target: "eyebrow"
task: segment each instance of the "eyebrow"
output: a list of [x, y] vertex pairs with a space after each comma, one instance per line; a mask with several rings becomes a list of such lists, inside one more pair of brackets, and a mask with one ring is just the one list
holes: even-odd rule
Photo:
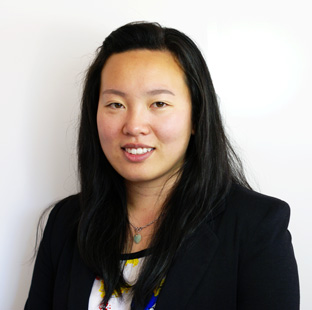
[[165, 89], [153, 89], [155, 90], [148, 91], [147, 94], [151, 95], [166, 94], [172, 95], [175, 96], [175, 95], [172, 91]]
[[113, 94], [123, 97], [127, 96], [126, 95], [124, 92], [114, 89], [109, 89], [105, 90], [101, 93], [104, 94]]
[[[147, 91], [146, 94], [149, 95], [167, 94], [174, 96], [176, 95], [171, 91], [167, 89], [152, 89], [154, 90]], [[112, 94], [117, 95], [122, 97], [126, 97], [126, 93], [123, 92], [115, 89], [107, 89], [103, 91], [102, 94]]]

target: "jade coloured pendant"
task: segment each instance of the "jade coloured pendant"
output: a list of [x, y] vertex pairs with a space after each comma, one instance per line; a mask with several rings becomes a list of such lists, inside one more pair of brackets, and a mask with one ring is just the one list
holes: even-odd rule
[[133, 239], [136, 244], [140, 243], [141, 239], [142, 238], [140, 234], [138, 234], [138, 233], [134, 235]]

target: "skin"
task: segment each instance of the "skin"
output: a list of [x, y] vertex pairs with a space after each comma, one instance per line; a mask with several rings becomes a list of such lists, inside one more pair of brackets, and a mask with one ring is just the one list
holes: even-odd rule
[[[169, 51], [134, 50], [112, 55], [107, 61], [102, 71], [100, 92], [97, 116], [97, 123], [100, 142], [104, 153], [108, 160], [114, 168], [125, 180], [127, 189], [128, 209], [130, 222], [137, 226], [143, 226], [156, 218], [166, 197], [177, 177], [177, 172], [183, 163], [186, 151], [192, 132], [191, 111], [192, 107], [190, 95], [182, 69]], [[139, 246], [134, 244], [132, 251], [139, 250], [148, 245], [148, 236], [152, 233], [154, 224], [142, 231], [142, 241]], [[144, 153], [146, 154], [130, 154], [134, 152]]]

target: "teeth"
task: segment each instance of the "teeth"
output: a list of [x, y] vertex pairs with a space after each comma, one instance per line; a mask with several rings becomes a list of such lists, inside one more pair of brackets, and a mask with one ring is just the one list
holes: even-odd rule
[[154, 148], [128, 148], [124, 149], [129, 153], [135, 155], [140, 154], [138, 155], [144, 154], [151, 151]]

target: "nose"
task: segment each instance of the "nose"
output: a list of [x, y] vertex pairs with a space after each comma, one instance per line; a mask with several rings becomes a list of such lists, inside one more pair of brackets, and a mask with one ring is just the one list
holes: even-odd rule
[[150, 131], [150, 126], [148, 122], [148, 118], [146, 114], [142, 109], [134, 109], [136, 110], [128, 111], [127, 114], [123, 128], [123, 134], [135, 136], [144, 135], [148, 134]]

